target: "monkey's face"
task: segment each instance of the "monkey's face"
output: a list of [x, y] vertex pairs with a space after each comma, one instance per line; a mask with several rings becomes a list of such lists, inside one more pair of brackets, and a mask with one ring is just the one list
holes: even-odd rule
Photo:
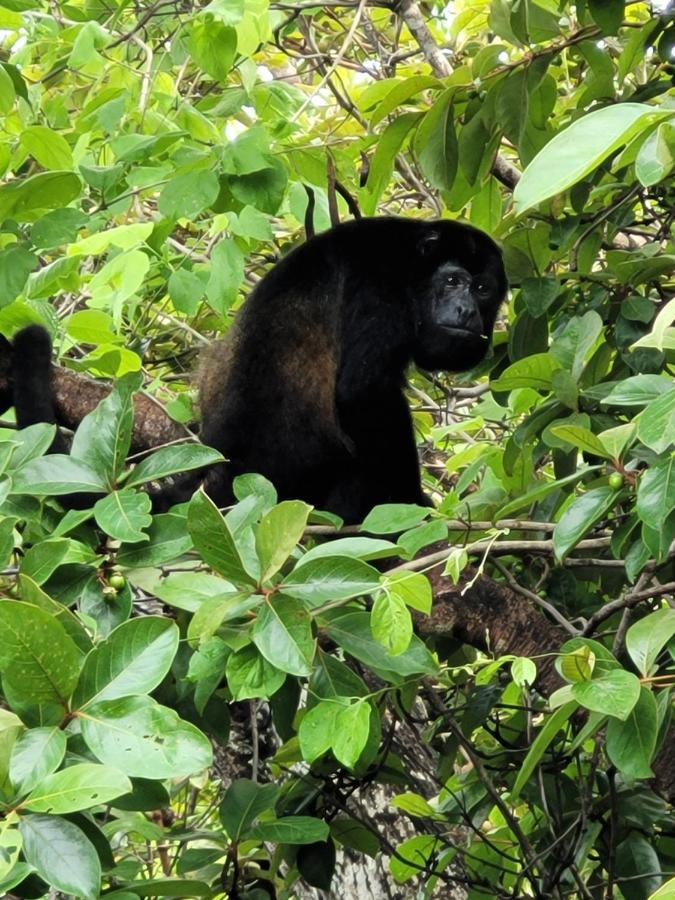
[[479, 271], [471, 271], [456, 261], [448, 260], [439, 263], [428, 277], [415, 301], [417, 324], [412, 358], [419, 367], [429, 370], [462, 371], [475, 366], [487, 353], [497, 312], [506, 290], [501, 258], [489, 258]]

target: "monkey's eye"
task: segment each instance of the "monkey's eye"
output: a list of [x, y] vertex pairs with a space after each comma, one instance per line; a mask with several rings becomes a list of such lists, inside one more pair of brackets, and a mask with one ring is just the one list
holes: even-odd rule
[[459, 286], [461, 283], [461, 278], [456, 274], [452, 274], [446, 277], [446, 283], [450, 286]]
[[490, 293], [490, 288], [488, 284], [482, 281], [480, 281], [475, 284], [475, 289], [478, 293], [482, 295], [486, 295]]

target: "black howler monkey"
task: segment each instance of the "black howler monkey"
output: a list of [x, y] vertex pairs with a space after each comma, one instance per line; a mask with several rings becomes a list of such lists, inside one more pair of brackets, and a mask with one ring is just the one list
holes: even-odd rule
[[[274, 482], [280, 498], [299, 498], [340, 515], [346, 522], [359, 522], [374, 505], [387, 502], [425, 503], [410, 412], [403, 392], [406, 368], [412, 362], [427, 370], [462, 371], [478, 363], [488, 350], [495, 317], [508, 288], [501, 253], [490, 237], [473, 227], [448, 220], [429, 221], [384, 217], [347, 222], [316, 236], [286, 255], [260, 282], [245, 303], [227, 337], [212, 344], [203, 357], [200, 369], [200, 399], [203, 442], [220, 450], [229, 462], [206, 473], [205, 489], [220, 506], [232, 502], [231, 480], [243, 472], [259, 472]], [[40, 418], [54, 420], [45, 410], [49, 396], [48, 384], [36, 393], [34, 378], [29, 390], [14, 387], [19, 426]], [[187, 497], [197, 482], [188, 475], [182, 487]], [[26, 339], [16, 336], [26, 354]]]

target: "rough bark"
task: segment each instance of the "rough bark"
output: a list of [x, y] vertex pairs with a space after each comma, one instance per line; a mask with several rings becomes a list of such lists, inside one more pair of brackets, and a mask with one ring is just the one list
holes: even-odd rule
[[[86, 415], [94, 409], [100, 401], [110, 393], [110, 385], [58, 366], [53, 366], [53, 385], [56, 417], [59, 425], [74, 430]], [[131, 449], [133, 453], [140, 453], [165, 444], [194, 437], [187, 428], [171, 419], [161, 405], [149, 395], [138, 393], [134, 400], [134, 423]], [[11, 390], [5, 358], [0, 358], [0, 397], [7, 396], [6, 408], [11, 404]]]
[[[464, 584], [454, 585], [450, 579], [432, 571], [429, 576], [432, 583], [434, 603], [430, 616], [415, 613], [416, 631], [422, 637], [453, 637], [478, 649], [489, 650], [499, 655], [537, 656], [538, 678], [537, 688], [546, 697], [563, 684], [554, 667], [554, 657], [539, 658], [545, 653], [554, 654], [569, 637], [564, 630], [552, 624], [522, 596], [484, 576], [479, 576], [468, 589]], [[671, 727], [661, 748], [652, 765], [655, 775], [652, 786], [669, 803], [675, 803], [675, 727]]]

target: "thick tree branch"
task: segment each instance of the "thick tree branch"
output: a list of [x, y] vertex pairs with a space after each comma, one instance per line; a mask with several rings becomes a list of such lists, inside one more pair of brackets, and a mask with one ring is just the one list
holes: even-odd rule
[[[94, 409], [110, 392], [111, 388], [109, 384], [97, 381], [59, 366], [53, 366], [53, 386], [57, 423], [73, 431], [86, 415]], [[194, 435], [184, 426], [170, 418], [162, 406], [148, 395], [139, 392], [134, 399], [134, 421], [131, 450], [136, 454], [173, 442], [194, 439]], [[7, 368], [0, 363], [0, 397], [5, 398], [4, 408], [11, 406], [11, 387], [9, 383]]]
[[[569, 636], [562, 628], [550, 622], [522, 596], [484, 576], [479, 576], [468, 588], [466, 584], [455, 585], [448, 578], [433, 570], [429, 575], [434, 595], [434, 606], [429, 616], [414, 612], [416, 631], [422, 638], [451, 637], [477, 648], [499, 655], [510, 654], [535, 658], [538, 671], [537, 687], [545, 697], [564, 684], [554, 667], [555, 656]], [[675, 743], [675, 728], [671, 726], [660, 751], [652, 764], [655, 775], [653, 786], [668, 802], [675, 803], [675, 754], [671, 751]]]

